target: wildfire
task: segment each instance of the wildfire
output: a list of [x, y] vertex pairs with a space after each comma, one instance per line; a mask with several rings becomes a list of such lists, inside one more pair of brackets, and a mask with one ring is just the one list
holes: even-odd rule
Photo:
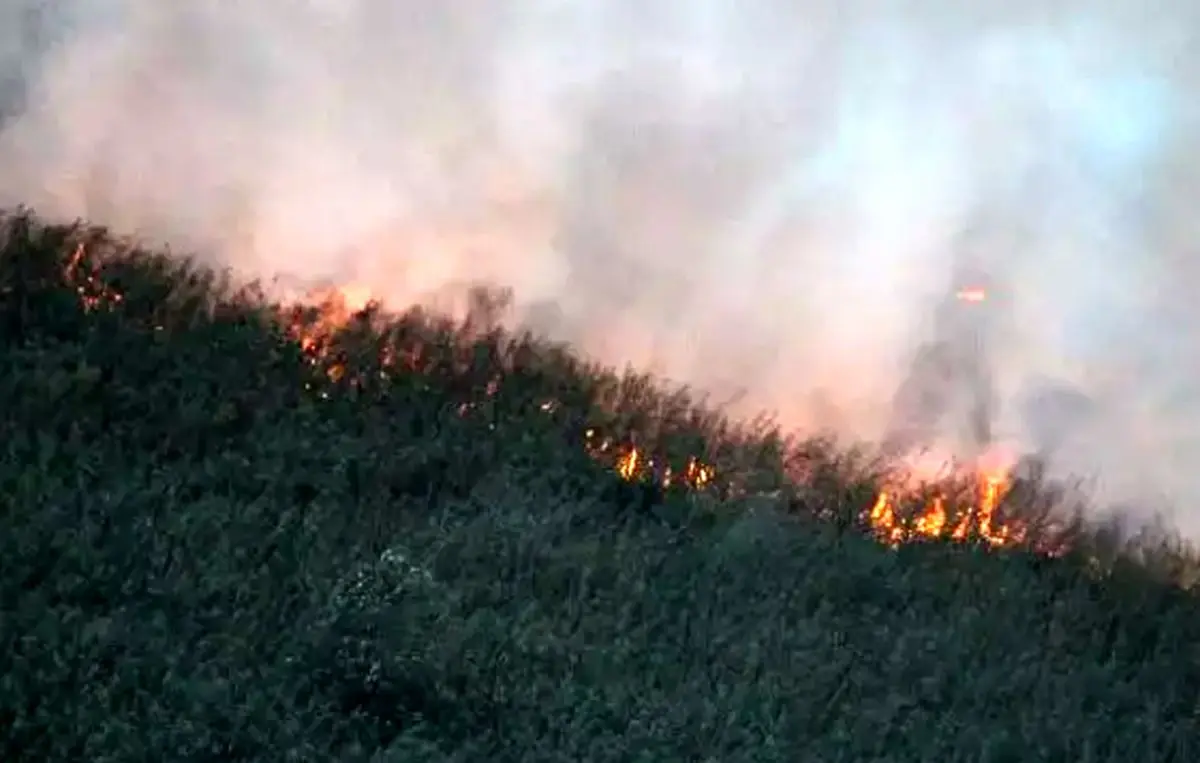
[[881, 490], [868, 514], [870, 526], [882, 540], [892, 545], [923, 538], [927, 539], [946, 538], [961, 542], [976, 537], [994, 546], [1009, 546], [1025, 541], [1028, 529], [1016, 522], [1001, 522], [996, 513], [1011, 483], [1005, 469], [980, 469], [974, 477], [975, 485], [973, 501], [961, 510], [952, 526], [944, 495], [936, 495], [927, 501], [914, 516], [903, 518], [897, 517], [897, 502], [906, 495], [903, 489]]
[[611, 439], [599, 437], [595, 429], [589, 429], [585, 434], [585, 447], [592, 456], [601, 459], [608, 453], [615, 451], [621, 454], [614, 460], [614, 468], [618, 475], [627, 481], [636, 481], [644, 479], [655, 479], [666, 488], [677, 483], [697, 489], [701, 489], [713, 483], [717, 472], [713, 466], [705, 464], [694, 456], [690, 457], [684, 467], [677, 472], [668, 464], [660, 464], [658, 460], [648, 456], [643, 450], [635, 446], [616, 446]]
[[91, 312], [107, 304], [121, 303], [123, 296], [102, 281], [94, 266], [90, 269], [85, 269], [86, 250], [81, 242], [75, 248], [64, 269], [64, 274], [68, 282], [73, 285], [82, 305], [86, 311]]
[[[915, 516], [901, 517], [900, 504], [910, 492], [900, 485], [881, 491], [864, 515], [881, 541], [894, 545], [920, 538], [949, 538], [960, 542], [976, 536], [995, 546], [1013, 545], [1026, 539], [1026, 530], [1017, 524], [998, 521], [997, 510], [1009, 487], [1007, 468], [994, 464], [978, 469], [976, 499], [952, 521], [943, 496], [934, 496]], [[351, 287], [319, 291], [285, 310], [279, 319], [310, 362], [324, 370], [335, 383], [346, 377], [346, 365], [330, 352], [333, 337], [371, 302], [367, 289]], [[717, 476], [715, 468], [692, 456], [679, 471], [631, 443], [619, 443], [588, 429], [582, 445], [591, 456], [611, 466], [621, 478], [631, 481], [654, 480], [665, 486], [681, 484], [698, 490], [714, 484]], [[95, 267], [84, 270], [85, 251], [82, 244], [76, 248], [64, 271], [87, 311], [121, 303], [123, 296], [104, 283]], [[982, 289], [969, 289], [959, 293], [960, 300], [981, 301], [987, 297]], [[379, 358], [384, 369], [395, 368], [398, 358], [392, 353]], [[410, 371], [419, 370], [417, 359], [405, 356], [403, 366]], [[550, 399], [540, 405], [541, 412], [552, 413], [558, 404]], [[496, 394], [500, 382], [497, 378], [488, 385], [484, 396]], [[464, 403], [458, 413], [465, 416], [477, 407], [475, 403]]]
[[956, 296], [960, 301], [975, 303], [981, 303], [987, 300], [987, 293], [985, 289], [981, 287], [967, 287], [956, 292]]
[[[290, 334], [313, 364], [323, 367], [331, 380], [337, 382], [346, 375], [345, 364], [329, 354], [332, 335], [348, 324], [355, 314], [373, 303], [368, 290], [357, 288], [321, 290], [310, 295], [307, 302], [292, 307], [285, 323]], [[618, 475], [627, 481], [656, 480], [666, 487], [677, 483], [699, 489], [711, 484], [715, 476], [715, 468], [691, 456], [684, 467], [677, 471], [632, 445], [618, 445], [608, 438], [601, 438], [594, 429], [586, 432], [583, 445], [587, 452], [599, 460], [611, 462]], [[492, 379], [482, 393], [485, 398], [495, 395], [501, 383], [501, 379]], [[468, 402], [459, 406], [458, 414], [465, 417], [478, 407], [476, 403]], [[547, 400], [539, 404], [539, 410], [549, 414], [557, 408], [557, 401]], [[395, 365], [395, 355], [387, 355], [379, 359], [386, 370]], [[415, 370], [416, 363], [408, 363], [409, 370]]]

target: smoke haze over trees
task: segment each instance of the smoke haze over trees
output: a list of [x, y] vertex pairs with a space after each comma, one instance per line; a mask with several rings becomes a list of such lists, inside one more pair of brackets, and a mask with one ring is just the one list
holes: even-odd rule
[[[521, 319], [608, 362], [629, 362], [705, 389], [750, 411], [776, 410], [784, 424], [874, 440], [887, 426], [895, 393], [923, 342], [962, 248], [970, 246], [1003, 297], [1004, 314], [988, 351], [996, 394], [995, 435], [1024, 447], [1061, 439], [1056, 470], [1095, 475], [1106, 499], [1194, 504], [1200, 493], [1199, 307], [1195, 299], [1200, 130], [1195, 102], [1200, 57], [1187, 32], [1200, 26], [1200, 7], [1183, 3], [959, 3], [925, 0], [893, 5], [795, 0], [555, 3], [547, 0], [483, 9], [475, 2], [267, 2], [184, 7], [146, 0], [107, 0], [93, 3], [8, 3], [0, 11], [0, 205], [29, 204], [45, 215], [91, 218], [202, 255], [247, 276], [366, 287], [397, 306], [432, 299], [478, 281], [512, 287]], [[1085, 430], [1063, 435], [1078, 406], [1038, 398], [1038, 385], [1074, 391], [1091, 402]], [[1200, 530], [1200, 515], [1175, 517], [1185, 532]]]

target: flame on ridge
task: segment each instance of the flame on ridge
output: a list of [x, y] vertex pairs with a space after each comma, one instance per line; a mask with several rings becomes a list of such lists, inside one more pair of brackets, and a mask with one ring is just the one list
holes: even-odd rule
[[902, 520], [897, 514], [897, 502], [905, 497], [904, 491], [883, 489], [879, 492], [868, 514], [869, 524], [880, 539], [893, 546], [911, 540], [944, 538], [963, 542], [974, 536], [994, 546], [1011, 546], [1023, 542], [1027, 536], [1027, 528], [1017, 522], [999, 522], [997, 511], [1009, 487], [1009, 479], [1006, 473], [982, 471], [975, 475], [976, 482], [974, 502], [962, 509], [952, 527], [944, 495], [934, 495], [911, 517]]
[[[901, 518], [900, 503], [914, 494], [903, 483], [881, 490], [864, 516], [878, 539], [893, 546], [919, 539], [946, 538], [960, 542], [976, 537], [994, 546], [1011, 546], [1025, 541], [1028, 528], [1016, 522], [1001, 522], [996, 513], [1010, 486], [1008, 471], [1011, 464], [991, 453], [991, 464], [981, 460], [972, 473], [977, 483], [975, 502], [959, 513], [952, 526], [944, 495], [935, 495], [911, 517]], [[346, 378], [346, 364], [329, 353], [333, 336], [363, 310], [374, 304], [368, 288], [354, 286], [319, 290], [283, 309], [282, 324], [311, 363], [322, 368], [334, 383]], [[699, 490], [714, 484], [717, 476], [715, 468], [692, 456], [678, 473], [668, 465], [660, 465], [642, 449], [632, 444], [619, 444], [588, 429], [582, 445], [590, 455], [609, 464], [625, 481], [657, 480], [664, 486], [679, 484]], [[96, 268], [84, 270], [85, 249], [79, 244], [63, 271], [87, 312], [121, 303], [122, 295], [102, 280]], [[400, 365], [410, 371], [418, 371], [415, 357], [398, 358], [390, 348], [380, 361], [384, 370]], [[958, 298], [978, 302], [987, 297], [982, 289], [961, 292]], [[483, 394], [491, 396], [498, 390], [499, 380], [491, 381]], [[541, 411], [550, 412], [556, 407], [555, 400], [542, 402]], [[467, 415], [476, 405], [467, 402], [460, 407], [459, 415]]]

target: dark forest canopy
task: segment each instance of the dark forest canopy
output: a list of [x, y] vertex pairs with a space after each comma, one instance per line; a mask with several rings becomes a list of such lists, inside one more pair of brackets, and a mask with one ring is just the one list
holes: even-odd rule
[[[305, 320], [180, 259], [145, 251], [85, 226], [49, 227], [22, 212], [4, 217], [0, 275], [0, 759], [7, 761], [149, 760], [538, 760], [1185, 761], [1198, 759], [1200, 612], [1188, 585], [1197, 566], [1166, 536], [1130, 540], [1115, 528], [1074, 527], [1071, 552], [1054, 559], [1025, 549], [939, 541], [888, 548], [872, 538], [861, 514], [879, 488], [879, 465], [852, 449], [729, 421], [683, 391], [589, 365], [561, 347], [505, 333], [486, 321], [451, 323], [428, 315], [361, 312], [314, 357], [293, 330]], [[719, 475], [709, 483], [663, 485], [660, 473], [627, 480], [586, 444], [587, 434], [627, 442], [682, 470], [696, 453]], [[1051, 486], [1029, 484], [1022, 505], [1052, 501]]]

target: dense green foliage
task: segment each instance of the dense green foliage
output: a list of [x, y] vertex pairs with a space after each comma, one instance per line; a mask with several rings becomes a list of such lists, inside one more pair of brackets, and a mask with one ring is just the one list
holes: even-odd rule
[[[1105, 534], [1077, 538], [1078, 552], [1059, 559], [964, 544], [931, 543], [888, 549], [868, 537], [859, 514], [875, 492], [871, 463], [823, 443], [785, 440], [764, 424], [737, 428], [682, 393], [585, 365], [560, 348], [496, 330], [484, 299], [466, 324], [365, 312], [326, 349], [350, 371], [336, 382], [307, 359], [261, 294], [234, 290], [204, 270], [79, 227], [47, 228], [22, 213], [5, 216], [0, 271], [0, 738], [1, 761], [939, 761], [1200, 761], [1200, 608], [1178, 580], [1184, 559], [1165, 545], [1138, 561], [1111, 553], [1097, 566]], [[639, 444], [670, 464], [700, 453], [724, 478], [703, 491], [623, 480], [580, 445], [589, 429]], [[120, 299], [89, 310], [77, 289], [92, 271]], [[408, 360], [382, 374], [378, 358], [389, 348]], [[67, 268], [81, 241], [86, 256]]]

